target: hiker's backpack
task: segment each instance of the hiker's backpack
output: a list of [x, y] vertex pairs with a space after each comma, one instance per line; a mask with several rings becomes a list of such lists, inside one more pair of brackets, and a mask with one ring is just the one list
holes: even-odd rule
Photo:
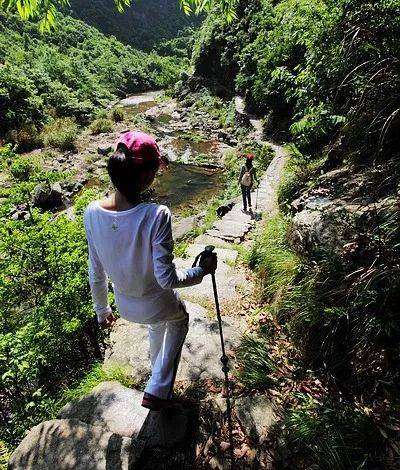
[[249, 171], [246, 171], [243, 175], [241, 179], [241, 183], [243, 186], [250, 187], [252, 183], [252, 179], [251, 175]]

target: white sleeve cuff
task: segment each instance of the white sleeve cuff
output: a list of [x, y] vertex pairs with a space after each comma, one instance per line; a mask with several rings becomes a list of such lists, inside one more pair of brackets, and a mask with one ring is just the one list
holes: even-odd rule
[[112, 310], [110, 306], [108, 304], [108, 306], [100, 310], [96, 311], [98, 322], [101, 323], [106, 320], [106, 319], [112, 312]]

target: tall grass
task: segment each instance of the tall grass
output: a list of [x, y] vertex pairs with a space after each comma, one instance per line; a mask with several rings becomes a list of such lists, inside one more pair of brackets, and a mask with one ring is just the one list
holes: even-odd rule
[[237, 369], [235, 374], [240, 383], [250, 389], [257, 388], [263, 388], [269, 385], [271, 381], [269, 374], [275, 370], [277, 366], [270, 349], [271, 338], [264, 333], [263, 335], [247, 335], [243, 337], [240, 345], [236, 352], [237, 365]]
[[256, 271], [260, 282], [261, 293], [261, 299], [265, 301], [276, 299], [283, 296], [284, 292], [289, 290], [302, 269], [302, 261], [294, 252], [290, 250], [287, 244], [287, 234], [290, 223], [289, 219], [280, 214], [268, 220], [260, 236], [256, 237], [256, 240], [247, 256], [247, 261], [250, 267]]
[[378, 462], [377, 457], [384, 449], [384, 438], [373, 419], [361, 410], [355, 410], [350, 406], [329, 401], [320, 403], [305, 395], [300, 399], [304, 401], [299, 408], [290, 410], [285, 416], [278, 432], [282, 443], [291, 453], [302, 457], [308, 465], [317, 465], [320, 470], [341, 470], [375, 468], [382, 468], [383, 461]]

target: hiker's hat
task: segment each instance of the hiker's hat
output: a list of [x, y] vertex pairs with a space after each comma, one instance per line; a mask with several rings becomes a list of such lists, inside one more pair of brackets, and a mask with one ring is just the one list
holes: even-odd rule
[[163, 166], [168, 166], [168, 160], [164, 157], [162, 157], [158, 145], [153, 137], [143, 132], [137, 131], [125, 131], [119, 135], [116, 145], [116, 150], [122, 146], [125, 146], [131, 153], [133, 159], [138, 165], [157, 162]]

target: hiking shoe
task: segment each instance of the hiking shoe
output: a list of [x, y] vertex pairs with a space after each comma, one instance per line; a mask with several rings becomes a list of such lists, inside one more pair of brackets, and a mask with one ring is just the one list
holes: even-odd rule
[[142, 402], [141, 405], [142, 406], [153, 411], [159, 411], [166, 408], [173, 406], [174, 404], [173, 400], [169, 399], [162, 399], [146, 392], [145, 392], [143, 396]]

